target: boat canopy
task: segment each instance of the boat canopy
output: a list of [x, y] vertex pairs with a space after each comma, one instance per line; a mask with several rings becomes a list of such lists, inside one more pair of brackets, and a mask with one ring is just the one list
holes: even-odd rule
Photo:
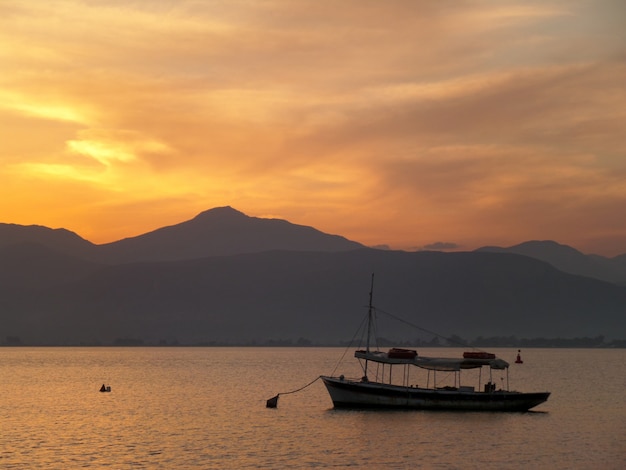
[[423, 369], [445, 371], [458, 371], [462, 369], [472, 369], [487, 366], [493, 369], [502, 370], [509, 367], [509, 363], [499, 358], [484, 359], [474, 358], [434, 358], [421, 356], [417, 355], [413, 358], [389, 357], [388, 352], [378, 351], [369, 351], [359, 350], [355, 352], [355, 357], [374, 362], [389, 364], [403, 364], [414, 365]]

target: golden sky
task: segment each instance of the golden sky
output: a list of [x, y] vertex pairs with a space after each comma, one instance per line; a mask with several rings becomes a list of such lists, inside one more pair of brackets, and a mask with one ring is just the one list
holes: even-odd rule
[[440, 245], [469, 250], [485, 245], [507, 246], [533, 239], [551, 239], [588, 252], [612, 256], [626, 251], [626, 3], [622, 0], [412, 1], [338, 0], [0, 0], [0, 222], [66, 228], [95, 243], [105, 243], [188, 220], [204, 210], [227, 204], [251, 216], [282, 218], [367, 244], [412, 250]]

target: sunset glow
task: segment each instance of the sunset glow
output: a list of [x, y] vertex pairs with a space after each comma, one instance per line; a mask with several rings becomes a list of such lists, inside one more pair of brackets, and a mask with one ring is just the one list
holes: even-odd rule
[[476, 1], [458, 2], [406, 1], [229, 1], [5, 0], [0, 5], [0, 222], [66, 228], [95, 243], [110, 242], [188, 220], [202, 211], [227, 204], [251, 216], [281, 218], [370, 245], [412, 250], [441, 246], [470, 250], [485, 245], [507, 246], [534, 239], [552, 239], [586, 252], [612, 256], [626, 251], [626, 4], [621, 0]]

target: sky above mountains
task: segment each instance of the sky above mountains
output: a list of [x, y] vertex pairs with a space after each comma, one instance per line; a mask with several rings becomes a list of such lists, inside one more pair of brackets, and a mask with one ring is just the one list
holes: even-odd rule
[[589, 253], [612, 255], [626, 252], [626, 138], [626, 4], [620, 0], [430, 2], [426, 1], [223, 1], [3, 0], [0, 4], [0, 221], [67, 228], [96, 243], [105, 243], [183, 221], [210, 207], [230, 205], [251, 216], [283, 218], [370, 245], [386, 244], [402, 250], [430, 247], [471, 249], [484, 245], [508, 246], [530, 239], [554, 239]]

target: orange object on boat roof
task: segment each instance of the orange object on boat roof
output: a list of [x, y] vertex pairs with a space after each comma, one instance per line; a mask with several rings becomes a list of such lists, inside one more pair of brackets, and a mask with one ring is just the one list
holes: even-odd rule
[[416, 357], [417, 355], [417, 351], [415, 350], [406, 349], [398, 348], [391, 348], [388, 352], [388, 357], [391, 358], [396, 358], [411, 359]]
[[492, 353], [482, 352], [463, 352], [463, 357], [467, 359], [495, 359], [496, 355]]

